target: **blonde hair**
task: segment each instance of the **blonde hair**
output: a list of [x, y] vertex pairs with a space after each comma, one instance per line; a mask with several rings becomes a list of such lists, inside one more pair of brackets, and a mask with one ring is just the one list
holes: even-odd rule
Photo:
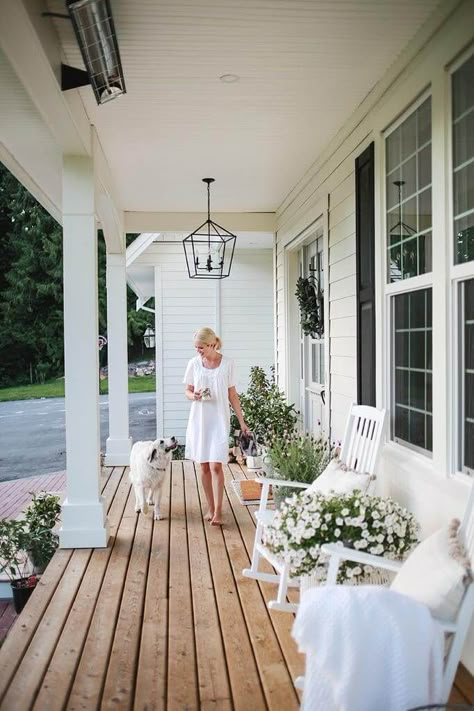
[[207, 345], [215, 345], [216, 350], [220, 350], [222, 346], [222, 341], [211, 328], [207, 327], [203, 327], [197, 331], [194, 335], [194, 340], [199, 341]]

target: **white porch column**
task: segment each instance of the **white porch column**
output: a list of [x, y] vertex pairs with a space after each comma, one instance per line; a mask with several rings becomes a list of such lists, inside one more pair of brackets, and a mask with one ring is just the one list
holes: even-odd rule
[[97, 234], [95, 218], [93, 161], [87, 157], [65, 156], [63, 160], [63, 237], [64, 295], [65, 386], [67, 479], [67, 497], [62, 508], [62, 526], [59, 533], [61, 548], [106, 547], [109, 535], [104, 500], [100, 495], [100, 428], [98, 372], [98, 297], [97, 274]]
[[105, 465], [128, 465], [130, 460], [131, 440], [129, 433], [128, 372], [127, 323], [126, 253], [122, 254], [107, 254], [107, 340], [109, 399], [109, 435], [106, 445]]

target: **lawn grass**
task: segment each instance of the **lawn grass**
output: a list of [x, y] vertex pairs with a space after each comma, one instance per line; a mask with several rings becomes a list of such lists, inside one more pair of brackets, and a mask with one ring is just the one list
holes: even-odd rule
[[[4, 388], [0, 388], [0, 401], [35, 399], [45, 398], [64, 397], [64, 379], [57, 379], [59, 380], [50, 381], [43, 384], [23, 385]], [[141, 377], [129, 377], [129, 393], [146, 392], [154, 392], [156, 388], [156, 383], [155, 376], [145, 376]], [[100, 382], [100, 391], [103, 395], [108, 393], [108, 380], [105, 379]]]

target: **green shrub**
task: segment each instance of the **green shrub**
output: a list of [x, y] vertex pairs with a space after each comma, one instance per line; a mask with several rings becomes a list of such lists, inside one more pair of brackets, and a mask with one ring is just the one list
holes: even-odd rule
[[[298, 413], [293, 404], [288, 404], [284, 393], [279, 389], [275, 379], [274, 367], [271, 368], [271, 374], [269, 378], [264, 369], [258, 366], [251, 367], [249, 386], [247, 392], [239, 395], [244, 419], [249, 428], [255, 435], [258, 442], [265, 445], [277, 437], [294, 431], [297, 421]], [[231, 423], [231, 431], [240, 430], [237, 417], [233, 413]]]

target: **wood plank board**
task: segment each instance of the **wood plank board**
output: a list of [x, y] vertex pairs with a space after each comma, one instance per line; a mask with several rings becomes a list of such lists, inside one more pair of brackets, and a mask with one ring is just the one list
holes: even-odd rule
[[474, 705], [474, 678], [466, 668], [463, 664], [459, 664], [455, 680], [455, 685], [465, 698], [467, 702], [468, 702]]
[[[304, 658], [298, 651], [291, 635], [294, 618], [293, 614], [275, 611], [269, 612], [282, 652], [292, 680], [304, 673]], [[255, 530], [255, 519], [251, 516], [252, 508], [256, 511], [256, 507], [248, 507], [240, 506], [229, 496], [230, 503], [233, 508], [243, 542], [248, 558], [242, 557], [242, 568], [249, 566], [254, 544]], [[248, 579], [250, 583], [260, 588], [266, 608], [269, 601], [276, 598], [277, 586], [271, 583], [265, 583]], [[230, 465], [225, 469], [226, 479], [226, 485], [228, 486], [232, 474], [239, 475], [239, 468], [235, 465]], [[290, 602], [299, 602], [299, 592], [294, 589], [289, 589], [287, 597]], [[267, 561], [261, 560], [260, 567], [263, 572], [274, 572], [272, 567]]]
[[10, 711], [23, 711], [30, 707], [32, 699], [34, 699], [57, 643], [66, 619], [92, 553], [90, 549], [76, 549], [73, 553], [48, 607], [43, 615], [29, 646], [5, 695], [0, 708]]
[[[217, 603], [233, 701], [236, 711], [256, 711], [267, 708], [254, 655], [234, 578], [230, 564], [221, 527], [206, 525], [204, 529], [207, 542], [214, 589]], [[199, 483], [202, 516], [207, 509], [201, 483]], [[224, 514], [225, 526], [230, 525], [229, 516], [226, 510]]]
[[208, 523], [203, 521], [195, 471], [192, 462], [184, 462], [184, 468], [186, 499], [186, 513], [188, 537], [188, 544], [190, 552], [190, 570], [197, 663], [199, 694], [201, 708], [209, 709], [213, 708], [232, 709], [230, 687], [215, 595], [213, 588], [204, 527]]
[[[162, 711], [166, 710], [167, 694], [168, 613], [168, 580], [170, 517], [170, 476], [165, 482], [160, 506], [162, 519], [154, 524], [146, 590], [135, 694], [135, 711]], [[181, 463], [173, 463], [173, 467], [181, 468]]]
[[125, 709], [131, 709], [133, 705], [136, 668], [138, 657], [146, 582], [152, 537], [153, 521], [152, 516], [139, 515], [123, 592], [120, 609], [116, 625], [114, 640], [110, 656], [103, 694], [102, 709], [118, 708]]
[[170, 709], [196, 708], [198, 704], [198, 689], [194, 633], [194, 624], [190, 586], [189, 557], [187, 535], [183, 468], [182, 464], [173, 467], [173, 474], [171, 484], [171, 516], [170, 539], [169, 592], [168, 664], [167, 703]]
[[106, 675], [111, 647], [114, 639], [115, 627], [118, 614], [137, 521], [137, 516], [134, 510], [134, 497], [129, 494], [124, 513], [113, 544], [113, 548], [89, 630], [66, 708], [85, 711], [96, 708], [101, 698]]
[[[33, 708], [39, 711], [46, 708], [50, 711], [64, 708], [79, 660], [107, 566], [112, 550], [112, 544], [105, 548], [94, 550], [63, 631], [45, 675]], [[111, 540], [114, 538], [123, 513], [130, 487], [128, 479], [124, 474], [124, 468], [116, 467], [108, 484], [114, 487], [118, 484], [108, 515], [110, 528]]]
[[[269, 709], [297, 709], [299, 705], [297, 696], [284, 660], [280, 644], [258, 585], [254, 580], [242, 577], [242, 569], [249, 565], [249, 558], [242, 544], [240, 525], [236, 520], [237, 525], [225, 526], [223, 530], [226, 545], [236, 584], [258, 668], [267, 704]], [[252, 525], [245, 508], [243, 518], [246, 524]], [[226, 466], [227, 482], [231, 476]]]

